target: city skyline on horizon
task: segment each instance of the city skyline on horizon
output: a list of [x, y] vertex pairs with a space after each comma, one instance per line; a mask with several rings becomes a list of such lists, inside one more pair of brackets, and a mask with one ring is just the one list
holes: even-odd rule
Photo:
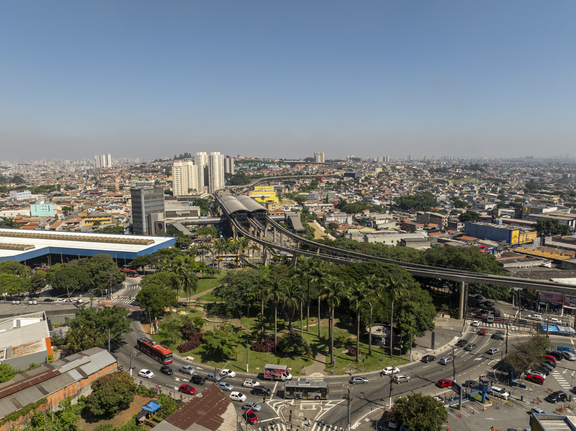
[[0, 78], [5, 83], [0, 100], [0, 141], [6, 161], [48, 150], [65, 158], [82, 159], [96, 152], [123, 158], [157, 159], [201, 148], [216, 148], [223, 154], [273, 158], [306, 158], [312, 148], [321, 149], [329, 159], [344, 159], [349, 153], [365, 158], [387, 155], [392, 158], [419, 157], [489, 158], [542, 157], [566, 153], [576, 140], [576, 83], [572, 77], [576, 59], [572, 54], [576, 31], [571, 18], [576, 11], [575, 3], [543, 4], [534, 0], [503, 2], [492, 0], [475, 4], [444, 1], [368, 2], [361, 4], [337, 1], [274, 3], [259, 1], [206, 3], [195, 1], [166, 5], [151, 1], [81, 3], [64, 0], [56, 6], [34, 0], [25, 3], [9, 0], [0, 4]]

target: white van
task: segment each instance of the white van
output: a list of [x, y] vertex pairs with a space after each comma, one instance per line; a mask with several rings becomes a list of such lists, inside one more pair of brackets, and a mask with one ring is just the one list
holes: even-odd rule
[[494, 321], [494, 315], [492, 314], [488, 314], [486, 318], [487, 323], [493, 323]]

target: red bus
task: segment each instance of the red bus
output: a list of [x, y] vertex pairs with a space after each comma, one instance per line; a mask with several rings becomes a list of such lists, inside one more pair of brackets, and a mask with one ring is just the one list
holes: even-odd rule
[[139, 277], [139, 273], [135, 270], [127, 269], [119, 269], [122, 273], [126, 274], [127, 277]]
[[163, 364], [167, 364], [172, 363], [173, 359], [173, 355], [171, 351], [165, 347], [148, 338], [139, 338], [137, 341], [137, 348], [141, 351], [159, 362]]

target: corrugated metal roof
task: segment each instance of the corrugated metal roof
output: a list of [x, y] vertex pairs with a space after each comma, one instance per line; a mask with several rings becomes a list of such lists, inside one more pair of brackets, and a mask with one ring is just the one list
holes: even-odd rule
[[84, 377], [76, 370], [70, 370], [67, 374], [76, 381], [79, 381], [86, 377]]

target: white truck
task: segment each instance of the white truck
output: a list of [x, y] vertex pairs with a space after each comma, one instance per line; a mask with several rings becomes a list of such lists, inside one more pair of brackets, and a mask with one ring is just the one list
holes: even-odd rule
[[289, 372], [288, 366], [284, 365], [278, 365], [266, 364], [264, 370], [264, 379], [277, 380], [285, 381], [287, 380], [291, 380], [292, 376]]

